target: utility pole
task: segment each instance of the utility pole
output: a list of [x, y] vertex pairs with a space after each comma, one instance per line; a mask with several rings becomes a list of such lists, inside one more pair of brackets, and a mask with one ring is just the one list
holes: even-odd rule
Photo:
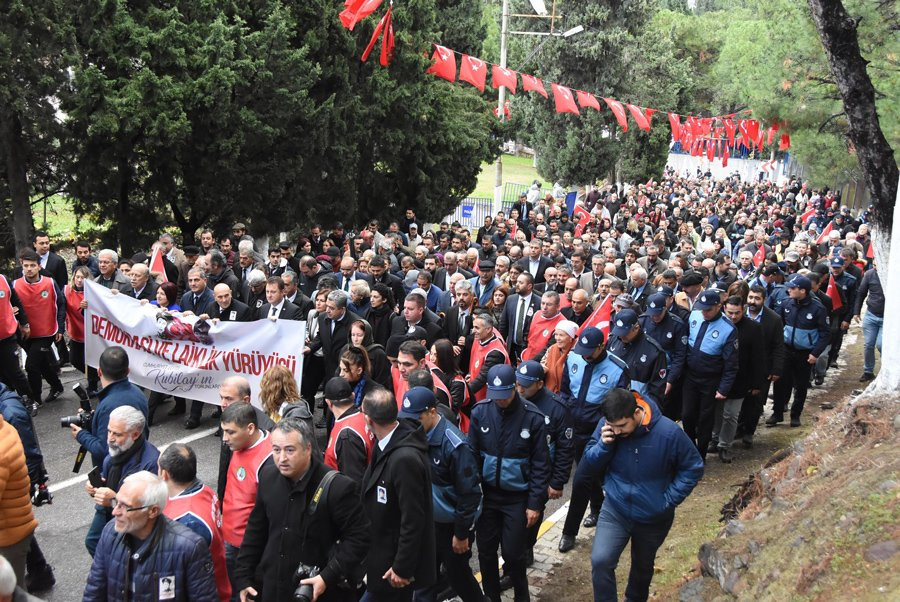
[[[509, 0], [502, 0], [500, 47], [500, 67], [505, 69], [507, 66], [507, 47], [509, 12]], [[502, 150], [496, 161], [495, 168], [495, 183], [493, 205], [493, 214], [495, 215], [502, 210], [503, 192], [503, 179]], [[505, 120], [505, 113], [504, 106], [506, 98], [506, 88], [502, 86], [498, 88], [498, 118], [502, 124]], [[501, 142], [505, 144], [505, 139]]]

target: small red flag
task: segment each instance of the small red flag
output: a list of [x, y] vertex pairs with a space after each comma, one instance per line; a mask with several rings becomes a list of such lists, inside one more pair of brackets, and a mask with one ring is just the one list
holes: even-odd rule
[[728, 138], [729, 146], [733, 146], [735, 137], [735, 125], [733, 119], [725, 119], [724, 124], [725, 132]]
[[387, 66], [390, 61], [394, 47], [392, 23], [392, 4], [377, 25], [361, 58], [361, 62], [366, 62], [375, 46], [379, 37], [383, 34], [382, 43], [382, 48], [380, 60], [382, 66]]
[[763, 245], [758, 248], [752, 259], [754, 266], [758, 267], [764, 262], [765, 258], [765, 246]]
[[827, 296], [831, 298], [832, 302], [832, 312], [837, 311], [841, 309], [844, 304], [833, 275], [829, 275], [829, 279], [826, 292]]
[[659, 111], [656, 109], [648, 108], [644, 108], [644, 115], [646, 119], [648, 125], [648, 129], [651, 125], [652, 119], [652, 115]]
[[573, 210], [573, 219], [576, 223], [574, 234], [575, 237], [580, 237], [590, 221], [591, 215], [583, 206], [576, 204]]
[[802, 214], [800, 218], [800, 222], [805, 230], [807, 220], [812, 217], [815, 213], [815, 207], [810, 206], [808, 210]]
[[160, 274], [164, 282], [168, 282], [168, 279], [165, 270], [161, 253], [160, 246], [156, 245], [152, 253], [149, 269], [151, 273]]
[[612, 306], [612, 298], [608, 294], [599, 304], [578, 330], [578, 336], [580, 336], [584, 329], [590, 327], [596, 327], [602, 330], [608, 339]]
[[674, 140], [681, 140], [681, 127], [680, 116], [674, 113], [668, 113], [668, 116], [671, 128], [672, 134]]
[[378, 8], [383, 0], [349, 0], [345, 3], [346, 9], [340, 13], [339, 17], [344, 27], [352, 31], [357, 23], [364, 19]]
[[431, 74], [451, 82], [454, 82], [456, 78], [456, 64], [454, 52], [450, 49], [439, 45], [435, 45], [435, 50], [432, 57], [433, 63], [425, 72]]
[[627, 105], [629, 111], [640, 129], [646, 131], [650, 131], [650, 126], [648, 121], [642, 109], [641, 108], [631, 104]]
[[729, 149], [727, 145], [726, 144], [722, 155], [722, 166], [725, 167], [727, 166], [729, 157]]
[[496, 65], [492, 65], [492, 87], [496, 89], [502, 86], [506, 87], [511, 94], [516, 94], [517, 81], [516, 72]]
[[522, 85], [523, 91], [531, 91], [536, 92], [547, 98], [549, 98], [547, 92], [542, 82], [539, 78], [525, 74], [520, 74], [522, 79]]
[[602, 111], [598, 101], [595, 96], [589, 93], [578, 90], [576, 91], [578, 103], [582, 108], [592, 108], [598, 111]]
[[779, 128], [779, 124], [776, 122], [770, 126], [767, 136], [767, 145], [771, 146], [774, 140]]
[[875, 258], [873, 241], [871, 240], [870, 239], [866, 252], [866, 258], [869, 259], [873, 259]]
[[790, 148], [790, 138], [789, 134], [782, 134], [779, 146], [779, 150], [783, 151]]
[[747, 138], [752, 141], [758, 140], [759, 136], [759, 122], [756, 120], [747, 120], [747, 131], [748, 135]]
[[833, 222], [829, 222], [820, 235], [817, 240], [817, 245], [827, 241], [829, 234], [833, 228]]
[[479, 89], [479, 91], [484, 92], [487, 70], [486, 63], [480, 59], [466, 55], [463, 55], [461, 60], [459, 74], [459, 80], [467, 82]]
[[628, 128], [627, 120], [624, 107], [619, 101], [609, 98], [604, 97], [603, 99], [612, 111], [614, 114], [620, 127], [622, 128], [623, 132], [627, 132]]
[[706, 139], [706, 155], [708, 161], [713, 161], [715, 148], [711, 139]]
[[573, 113], [577, 115], [580, 114], [571, 91], [569, 88], [553, 83], [551, 83], [551, 88], [553, 92], [556, 109], [556, 113]]

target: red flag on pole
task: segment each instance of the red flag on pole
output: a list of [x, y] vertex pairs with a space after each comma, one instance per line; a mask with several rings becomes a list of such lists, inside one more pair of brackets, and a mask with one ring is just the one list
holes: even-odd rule
[[608, 338], [609, 334], [612, 305], [612, 299], [610, 295], [607, 295], [578, 330], [579, 337], [586, 327], [597, 327], [603, 331], [606, 338]]
[[345, 3], [346, 9], [341, 12], [339, 16], [342, 23], [346, 28], [352, 31], [357, 23], [364, 19], [378, 8], [383, 0], [349, 0]]
[[724, 127], [726, 135], [728, 138], [729, 146], [733, 146], [735, 137], [735, 128], [734, 121], [730, 119], [726, 119], [724, 122]]
[[484, 92], [487, 70], [485, 62], [477, 58], [466, 55], [462, 55], [459, 73], [459, 80], [467, 82], [476, 87], [479, 91]]
[[829, 222], [829, 224], [825, 227], [820, 235], [817, 240], [817, 245], [827, 241], [829, 234], [833, 228], [833, 222]]
[[159, 245], [156, 245], [152, 253], [150, 264], [149, 268], [150, 272], [160, 274], [164, 282], [168, 282], [168, 281]]
[[837, 311], [841, 309], [844, 304], [833, 275], [829, 275], [829, 279], [826, 294], [832, 301], [832, 311]]
[[875, 258], [873, 241], [871, 240], [870, 239], [866, 252], [866, 258], [871, 260]]
[[815, 207], [810, 206], [808, 210], [801, 215], [800, 220], [801, 225], [805, 228], [807, 220], [812, 217], [815, 213]]
[[517, 81], [516, 72], [496, 65], [492, 65], [492, 87], [496, 89], [502, 86], [506, 87], [511, 94], [516, 94]]
[[433, 63], [425, 72], [431, 74], [451, 82], [454, 82], [456, 78], [456, 64], [454, 52], [450, 49], [436, 44], [436, 48], [432, 57]]
[[772, 145], [779, 128], [779, 124], [776, 122], [770, 126], [767, 136], [767, 145], [771, 146]]
[[783, 151], [790, 148], [790, 138], [789, 134], [782, 134], [779, 146], [779, 150]]
[[520, 74], [522, 81], [522, 85], [523, 91], [531, 91], [536, 92], [547, 98], [549, 98], [547, 92], [541, 80], [537, 77], [525, 74]]
[[589, 93], [578, 90], [576, 91], [578, 103], [582, 108], [592, 108], [598, 111], [602, 111], [598, 101], [595, 96]]
[[650, 131], [650, 125], [647, 119], [645, 114], [641, 108], [631, 104], [627, 105], [629, 111], [640, 129], [646, 131]]
[[551, 88], [553, 92], [556, 109], [556, 113], [573, 113], [577, 115], [580, 113], [575, 103], [574, 98], [570, 89], [564, 86], [559, 85], [555, 83], [551, 83]]
[[759, 267], [763, 263], [765, 259], [765, 245], [759, 247], [754, 255], [752, 260], [755, 267]]
[[576, 204], [573, 210], [573, 219], [576, 223], [574, 234], [575, 237], [580, 237], [586, 227], [589, 223], [591, 217], [589, 212], [583, 206]]
[[615, 115], [618, 123], [624, 132], [627, 132], [628, 128], [627, 120], [624, 107], [621, 103], [613, 99], [604, 97], [603, 99]]
[[727, 145], [725, 145], [724, 150], [722, 156], [722, 166], [725, 167], [727, 166], [729, 157], [729, 149]]
[[679, 115], [669, 112], [668, 116], [671, 128], [672, 134], [674, 140], [681, 140], [681, 124]]
[[644, 115], [646, 119], [648, 125], [648, 129], [651, 125], [652, 121], [652, 115], [659, 111], [656, 109], [648, 108], [644, 108]]

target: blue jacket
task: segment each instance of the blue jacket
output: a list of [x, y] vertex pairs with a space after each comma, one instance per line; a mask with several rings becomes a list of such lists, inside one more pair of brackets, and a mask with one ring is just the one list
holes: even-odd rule
[[658, 324], [654, 322], [649, 314], [640, 315], [639, 322], [645, 334], [656, 341], [666, 353], [667, 366], [666, 383], [676, 383], [681, 376], [684, 368], [687, 351], [687, 344], [688, 340], [686, 323], [679, 317], [667, 310], [663, 320]]
[[469, 434], [469, 442], [481, 468], [482, 482], [485, 498], [492, 496], [496, 499], [527, 499], [527, 509], [542, 511], [547, 499], [547, 488], [550, 478], [550, 468], [544, 416], [533, 404], [517, 396], [506, 409], [501, 410], [495, 402], [487, 400], [478, 403], [472, 410]]
[[[83, 602], [103, 602], [126, 599], [126, 592], [131, 592], [128, 599], [134, 602], [156, 602], [161, 599], [179, 602], [219, 602], [209, 547], [203, 539], [188, 528], [160, 514], [150, 535], [142, 542], [135, 541], [130, 535], [117, 533], [111, 520], [104, 528], [95, 553], [83, 597]], [[174, 591], [169, 598], [160, 595], [169, 583]]]
[[[838, 310], [837, 315], [844, 321], [849, 321], [850, 316], [852, 316], [856, 300], [857, 289], [859, 284], [857, 278], [845, 271], [836, 277], [833, 277], [844, 305]], [[833, 325], [834, 328], [839, 325]]]
[[[76, 436], [78, 443], [86, 448], [91, 455], [93, 466], [101, 466], [108, 453], [107, 436], [107, 430], [110, 414], [115, 408], [126, 405], [133, 406], [142, 412], [147, 420], [149, 411], [147, 399], [138, 387], [130, 383], [126, 378], [112, 383], [100, 391], [99, 395], [100, 401], [93, 418], [90, 431], [82, 430]], [[149, 440], [149, 426], [145, 426], [144, 437]]]
[[628, 365], [631, 376], [630, 388], [638, 391], [644, 398], [648, 397], [658, 404], [662, 403], [665, 393], [667, 370], [667, 357], [659, 343], [641, 331], [631, 343], [626, 343], [616, 336], [611, 334], [609, 345], [609, 349], [611, 353], [619, 357]]
[[808, 296], [798, 303], [794, 298], [783, 304], [778, 312], [784, 324], [784, 341], [787, 348], [794, 350], [807, 351], [815, 357], [819, 357], [829, 343], [828, 311], [816, 297]]
[[[121, 475], [121, 481], [131, 474], [145, 470], [156, 474], [158, 467], [159, 450], [150, 442], [145, 440], [143, 447], [139, 454], [133, 456], [122, 466]], [[101, 475], [105, 480], [108, 474], [112, 456], [107, 455], [102, 464]]]
[[731, 389], [738, 371], [738, 342], [736, 329], [731, 321], [721, 313], [709, 321], [704, 320], [701, 310], [693, 310], [690, 316], [689, 323], [687, 362], [690, 372], [703, 379], [708, 378], [718, 380], [717, 391], [727, 396]]
[[446, 419], [441, 418], [438, 423], [427, 435], [431, 465], [433, 504], [434, 519], [436, 523], [454, 524], [454, 535], [460, 539], [467, 538], [473, 529], [475, 521], [480, 513], [482, 495], [478, 463], [464, 435]]
[[617, 512], [631, 520], [642, 523], [651, 522], [670, 512], [688, 496], [703, 476], [704, 463], [696, 447], [680, 427], [663, 415], [656, 404], [635, 394], [639, 405], [645, 409], [645, 419], [630, 436], [618, 439], [610, 447], [602, 442], [600, 435], [605, 419], [601, 420], [585, 450], [582, 462], [586, 471], [585, 476], [596, 477], [605, 469], [604, 491], [606, 496], [604, 503], [611, 503]]
[[33, 486], [46, 481], [46, 472], [44, 465], [43, 458], [30, 413], [25, 408], [19, 395], [0, 382], [0, 415], [17, 430], [24, 449], [29, 476]]
[[569, 477], [574, 456], [574, 430], [571, 415], [567, 407], [560, 398], [544, 386], [530, 400], [544, 415], [551, 468], [550, 487], [557, 490], [562, 491]]
[[580, 355], [570, 352], [567, 358], [561, 384], [560, 397], [568, 407], [573, 420], [575, 435], [588, 438], [594, 430], [602, 415], [602, 405], [609, 391], [615, 388], [630, 388], [631, 379], [628, 367], [620, 358], [609, 352], [604, 353], [598, 361], [589, 363]]
[[479, 275], [469, 279], [469, 281], [473, 286], [473, 293], [478, 300], [478, 307], [487, 307], [492, 298], [493, 291], [501, 282], [495, 277], [486, 285], [481, 284]]

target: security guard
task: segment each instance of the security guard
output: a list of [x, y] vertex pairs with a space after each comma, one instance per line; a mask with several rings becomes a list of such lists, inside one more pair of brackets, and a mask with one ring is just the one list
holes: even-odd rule
[[[595, 327], [585, 328], [567, 358], [560, 391], [560, 396], [569, 408], [573, 419], [574, 437], [574, 458], [579, 461], [590, 438], [602, 416], [602, 405], [608, 393], [615, 388], [629, 388], [631, 380], [628, 366], [619, 358], [606, 350], [606, 341], [603, 331]], [[579, 473], [576, 469], [571, 500], [558, 549], [565, 553], [573, 548], [581, 521], [590, 500], [591, 512], [584, 520], [584, 527], [595, 527], [603, 494], [599, 483], [579, 478]]]
[[859, 283], [856, 277], [845, 270], [845, 260], [840, 254], [830, 259], [831, 276], [837, 288], [843, 305], [835, 311], [837, 318], [831, 326], [830, 334], [829, 367], [833, 366], [840, 351], [845, 333], [849, 327], [855, 304], [857, 287]]
[[502, 364], [491, 367], [487, 379], [487, 398], [472, 409], [469, 441], [480, 465], [484, 495], [484, 507], [477, 524], [477, 540], [482, 581], [486, 597], [493, 602], [499, 602], [501, 594], [497, 550], [501, 544], [507, 572], [513, 580], [515, 601], [530, 601], [524, 561], [528, 535], [526, 531], [537, 523], [547, 499], [547, 489], [551, 476], [544, 415], [532, 403], [521, 398], [515, 390], [515, 371], [510, 365]]
[[690, 310], [682, 306], [675, 302], [675, 290], [673, 287], [666, 285], [661, 285], [657, 287], [657, 293], [662, 294], [666, 301], [666, 308], [668, 309], [668, 313], [686, 322], [690, 314]]
[[702, 457], [706, 453], [713, 430], [715, 404], [727, 399], [738, 371], [738, 352], [737, 332], [733, 323], [721, 312], [721, 295], [714, 291], [703, 291], [694, 303], [689, 322], [688, 346], [684, 385], [682, 414], [684, 431], [695, 442]]
[[791, 409], [791, 427], [800, 427], [800, 418], [809, 386], [810, 370], [829, 343], [829, 331], [827, 309], [811, 294], [812, 284], [807, 276], [795, 275], [786, 285], [790, 299], [780, 306], [778, 313], [784, 324], [785, 356], [783, 374], [774, 384], [773, 413], [766, 421], [766, 425], [771, 427], [783, 421], [783, 411], [793, 391], [794, 399]]
[[[441, 563], [445, 567], [450, 585], [463, 602], [483, 602], [484, 597], [469, 565], [476, 518], [480, 510], [482, 495], [478, 464], [471, 448], [460, 431], [438, 412], [435, 394], [425, 387], [416, 386], [406, 391], [398, 417], [418, 420], [426, 433], [431, 461], [432, 488], [437, 568], [439, 575]], [[415, 599], [422, 602], [434, 602], [442, 587], [438, 584], [416, 592]]]
[[639, 323], [645, 335], [659, 343], [666, 355], [667, 367], [665, 391], [665, 399], [662, 406], [664, 415], [673, 420], [678, 420], [681, 416], [681, 392], [688, 339], [686, 323], [671, 311], [665, 291], [649, 296], [645, 313], [639, 316]]
[[608, 347], [610, 352], [620, 358], [628, 365], [631, 376], [631, 389], [636, 390], [645, 398], [651, 398], [656, 404], [661, 404], [665, 396], [667, 371], [666, 354], [658, 342], [645, 335], [639, 323], [637, 313], [629, 309], [618, 311], [612, 324], [610, 340]]

